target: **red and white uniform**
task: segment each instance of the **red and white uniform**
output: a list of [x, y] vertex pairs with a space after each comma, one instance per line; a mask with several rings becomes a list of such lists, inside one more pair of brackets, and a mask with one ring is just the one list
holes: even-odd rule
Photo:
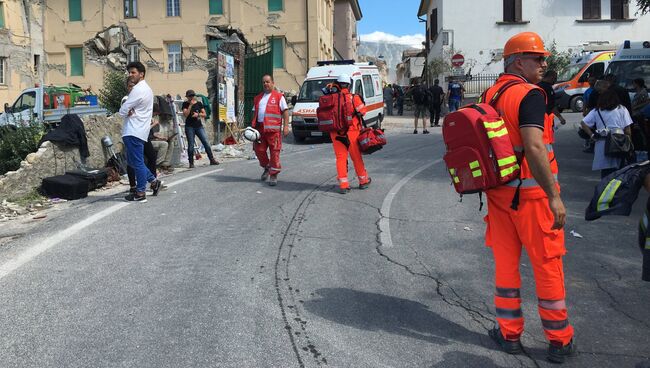
[[[280, 153], [282, 146], [282, 114], [288, 107], [283, 94], [275, 90], [269, 93], [262, 93], [255, 97], [254, 102], [254, 110], [252, 126], [260, 132], [261, 136], [259, 142], [254, 142], [253, 147], [261, 167], [268, 169], [270, 175], [277, 175], [281, 170], [280, 157]], [[266, 152], [270, 150], [270, 155]]]

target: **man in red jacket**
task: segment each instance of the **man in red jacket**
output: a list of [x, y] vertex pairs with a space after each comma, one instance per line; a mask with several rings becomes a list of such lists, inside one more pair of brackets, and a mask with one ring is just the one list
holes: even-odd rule
[[[277, 175], [281, 171], [280, 158], [280, 153], [282, 146], [282, 134], [286, 137], [289, 133], [288, 123], [289, 119], [288, 106], [283, 94], [274, 89], [274, 81], [271, 75], [267, 74], [263, 76], [263, 92], [254, 98], [254, 111], [252, 123], [252, 127], [256, 129], [260, 132], [261, 136], [259, 141], [254, 143], [254, 150], [261, 166], [264, 170], [261, 176], [261, 180], [266, 181], [267, 179], [270, 186], [277, 186]], [[266, 150], [270, 151], [270, 157]]]

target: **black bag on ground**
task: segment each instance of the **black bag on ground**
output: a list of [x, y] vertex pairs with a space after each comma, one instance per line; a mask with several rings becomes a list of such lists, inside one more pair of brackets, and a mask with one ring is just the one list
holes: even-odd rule
[[47, 196], [51, 198], [61, 198], [69, 200], [73, 200], [87, 197], [89, 182], [81, 177], [67, 174], [65, 175], [61, 175], [45, 178], [42, 181], [42, 192]]
[[88, 191], [92, 191], [102, 187], [107, 184], [108, 178], [108, 173], [107, 169], [93, 169], [89, 170], [75, 170], [67, 171], [66, 174], [76, 176], [84, 179], [88, 181]]

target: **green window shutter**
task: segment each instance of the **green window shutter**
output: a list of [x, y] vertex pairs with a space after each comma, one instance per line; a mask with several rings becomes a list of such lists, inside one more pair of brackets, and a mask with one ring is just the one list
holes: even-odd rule
[[268, 9], [270, 12], [273, 11], [282, 11], [283, 9], [283, 0], [268, 0]]
[[72, 47], [69, 49], [70, 53], [70, 76], [83, 76], [84, 74], [83, 47]]
[[273, 68], [284, 68], [284, 38], [271, 38], [272, 45], [273, 59]]
[[222, 15], [223, 13], [223, 0], [209, 0], [209, 14], [214, 15]]
[[69, 21], [81, 21], [82, 19], [82, 15], [81, 0], [68, 0], [69, 8]]
[[5, 28], [4, 7], [4, 3], [2, 2], [0, 2], [0, 28]]

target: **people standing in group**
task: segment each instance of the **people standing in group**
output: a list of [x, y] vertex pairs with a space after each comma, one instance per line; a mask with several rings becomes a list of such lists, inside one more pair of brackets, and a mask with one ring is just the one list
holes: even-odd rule
[[568, 319], [562, 257], [566, 253], [563, 228], [566, 220], [566, 210], [562, 201], [557, 180], [558, 168], [547, 130], [552, 128], [545, 117], [546, 107], [544, 91], [535, 84], [540, 81], [547, 66], [545, 58], [550, 54], [545, 48], [540, 36], [532, 32], [522, 32], [510, 38], [504, 48], [504, 58], [505, 72], [485, 94], [485, 100], [491, 100], [500, 88], [509, 83], [516, 83], [502, 93], [494, 108], [502, 113], [512, 145], [517, 155], [520, 168], [520, 179], [487, 191], [488, 205], [486, 243], [492, 249], [495, 265], [495, 302], [497, 324], [488, 334], [506, 353], [515, 354], [522, 352], [521, 336], [524, 329], [524, 320], [521, 308], [521, 281], [520, 270], [522, 248], [526, 250], [534, 274], [539, 316], [549, 345], [547, 351], [547, 359], [560, 364], [576, 353], [576, 345], [573, 339], [574, 331]]
[[593, 158], [592, 170], [601, 170], [601, 179], [622, 167], [623, 159], [607, 155], [605, 151], [606, 145], [605, 140], [609, 132], [616, 133], [623, 133], [627, 135], [631, 138], [632, 134], [631, 130], [631, 126], [633, 122], [627, 109], [621, 104], [616, 91], [610, 88], [603, 92], [599, 98], [597, 107], [589, 112], [584, 118], [581, 124], [581, 128], [595, 141], [594, 160]]
[[448, 102], [449, 112], [453, 112], [458, 110], [463, 102], [464, 98], [465, 89], [462, 83], [455, 78], [452, 77], [448, 85], [447, 98]]
[[391, 85], [392, 84], [388, 84], [384, 87], [383, 92], [383, 96], [384, 102], [386, 109], [386, 115], [388, 116], [392, 116], [393, 114], [393, 89]]
[[627, 109], [629, 113], [632, 113], [632, 105], [630, 97], [627, 89], [619, 85], [616, 75], [612, 74], [605, 75], [605, 80], [609, 82], [609, 88], [615, 91], [618, 96], [619, 101], [621, 105], [623, 105]]
[[395, 103], [398, 110], [397, 113], [399, 116], [403, 116], [404, 100], [404, 96], [405, 94], [401, 86], [394, 84], [393, 86]]
[[429, 132], [426, 127], [427, 127], [427, 116], [429, 108], [429, 93], [426, 87], [422, 84], [413, 85], [409, 90], [411, 96], [413, 101], [414, 111], [414, 128], [413, 134], [418, 134], [418, 121], [420, 118], [422, 122], [423, 134], [429, 134]]
[[341, 93], [343, 102], [343, 118], [348, 124], [347, 130], [338, 132], [330, 132], [330, 136], [332, 143], [336, 159], [336, 166], [340, 194], [347, 194], [350, 190], [350, 185], [348, 177], [348, 155], [351, 159], [359, 182], [359, 189], [365, 189], [369, 187], [371, 180], [367, 173], [363, 160], [361, 151], [358, 143], [358, 139], [362, 125], [361, 119], [367, 113], [367, 109], [361, 98], [358, 94], [352, 94], [349, 90], [352, 81], [350, 76], [346, 74], [342, 74], [337, 77], [337, 81], [328, 87], [331, 93]]
[[644, 79], [638, 78], [633, 80], [633, 84], [635, 93], [634, 97], [631, 102], [631, 115], [634, 117], [640, 116], [642, 111], [644, 107], [650, 104], [650, 99]]
[[191, 89], [186, 91], [185, 95], [186, 99], [182, 105], [182, 112], [185, 118], [185, 130], [188, 146], [187, 151], [189, 164], [189, 168], [195, 168], [194, 161], [195, 137], [198, 137], [208, 156], [210, 165], [219, 165], [219, 162], [215, 159], [204, 128], [201, 120], [206, 117], [206, 113], [205, 108], [202, 103], [196, 97], [196, 93]]
[[127, 65], [128, 79], [134, 84], [126, 99], [119, 110], [119, 115], [124, 118], [124, 125], [122, 133], [122, 137], [127, 153], [127, 164], [135, 171], [136, 186], [135, 191], [128, 194], [124, 200], [135, 202], [146, 202], [146, 185], [148, 181], [155, 197], [157, 195], [162, 185], [145, 165], [144, 160], [144, 146], [149, 137], [153, 110], [153, 92], [145, 80], [146, 69], [141, 62], [132, 62]]
[[554, 143], [555, 119], [556, 116], [562, 125], [566, 125], [566, 120], [561, 114], [556, 105], [556, 98], [553, 86], [557, 81], [558, 75], [555, 70], [547, 70], [542, 79], [537, 85], [543, 89], [546, 95], [546, 118], [549, 119], [549, 124], [553, 129], [544, 133], [551, 135], [551, 143]]
[[587, 88], [583, 94], [583, 116], [586, 116], [592, 106], [589, 105], [590, 98], [595, 89], [595, 85], [598, 79], [594, 76], [589, 76], [588, 81], [589, 87]]
[[442, 104], [444, 100], [445, 92], [439, 84], [440, 83], [439, 79], [434, 79], [434, 85], [429, 88], [430, 102], [430, 107], [429, 105], [430, 113], [430, 121], [431, 127], [439, 126], [439, 122], [442, 108]]
[[268, 179], [269, 186], [273, 186], [277, 185], [277, 176], [281, 171], [280, 154], [282, 146], [282, 135], [287, 136], [289, 133], [289, 115], [287, 102], [283, 94], [275, 89], [274, 80], [271, 75], [267, 74], [262, 77], [263, 92], [256, 96], [254, 100], [254, 110], [252, 123], [252, 127], [256, 129], [260, 132], [261, 137], [259, 141], [253, 143], [253, 147], [260, 165], [264, 169], [260, 180], [265, 181]]

